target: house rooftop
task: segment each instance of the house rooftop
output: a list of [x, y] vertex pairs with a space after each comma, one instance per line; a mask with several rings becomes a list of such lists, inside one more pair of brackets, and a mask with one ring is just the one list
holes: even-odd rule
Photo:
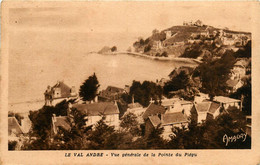
[[207, 101], [203, 101], [203, 102], [195, 104], [195, 109], [196, 107], [197, 112], [206, 112], [204, 113], [208, 112], [209, 109], [211, 105], [211, 102]]
[[188, 122], [188, 119], [186, 115], [181, 112], [177, 112], [173, 113], [161, 114], [161, 119], [158, 115], [150, 116], [148, 118], [151, 122], [154, 127], [156, 127], [160, 124], [164, 125], [168, 125], [180, 123], [184, 123]]
[[132, 103], [128, 104], [128, 108], [131, 109], [138, 108], [140, 108], [144, 107], [140, 104], [136, 102], [137, 103]]
[[160, 101], [162, 101], [161, 105], [166, 106], [172, 105], [176, 103], [180, 103], [181, 105], [188, 104], [192, 104], [192, 102], [178, 98], [173, 98], [169, 99], [164, 99]]
[[107, 91], [114, 93], [118, 93], [117, 92], [121, 93], [125, 91], [123, 90], [125, 89], [113, 86], [109, 86], [106, 88], [106, 92]]
[[215, 96], [214, 99], [214, 101], [221, 103], [229, 103], [240, 102], [240, 100], [227, 97], [221, 96]]
[[248, 62], [246, 60], [242, 59], [238, 60], [234, 65], [235, 66], [240, 66], [245, 68], [248, 64]]
[[89, 116], [95, 116], [104, 115], [119, 114], [119, 111], [117, 105], [111, 102], [98, 102], [100, 103], [84, 104], [74, 104], [73, 107], [81, 111], [86, 113]]
[[67, 116], [54, 116], [53, 119], [53, 123], [56, 131], [58, 127], [60, 127], [66, 130], [67, 131], [69, 131], [71, 128], [69, 120]]
[[23, 134], [23, 131], [20, 125], [15, 117], [8, 117], [8, 135], [11, 135], [13, 130], [14, 132], [15, 130], [15, 134]]
[[196, 107], [197, 112], [208, 113], [206, 112], [212, 113], [212, 114], [216, 112], [216, 110], [220, 108], [221, 104], [220, 106], [220, 103], [218, 103], [206, 100], [203, 100], [203, 102], [195, 104], [195, 109]]
[[232, 87], [232, 88], [238, 84], [239, 80], [235, 79], [234, 80], [230, 79], [228, 81], [227, 79], [226, 85], [227, 83], [228, 87]]
[[158, 114], [164, 114], [166, 111], [164, 107], [162, 106], [151, 103], [148, 107], [143, 115], [144, 120], [145, 120], [150, 116]]
[[161, 118], [162, 124], [163, 125], [173, 124], [178, 123], [188, 122], [187, 116], [181, 112], [174, 112], [176, 113], [171, 113], [163, 114]]
[[220, 103], [211, 102], [210, 108], [209, 108], [208, 112], [214, 114], [215, 113], [217, 109], [219, 109], [221, 105], [220, 104]]
[[62, 81], [58, 81], [52, 88], [52, 90], [55, 88], [60, 88], [61, 92], [61, 98], [64, 98], [71, 97], [71, 88]]
[[150, 120], [153, 126], [156, 127], [161, 123], [161, 122], [160, 118], [156, 115], [154, 116], [150, 116], [149, 115], [148, 120]]

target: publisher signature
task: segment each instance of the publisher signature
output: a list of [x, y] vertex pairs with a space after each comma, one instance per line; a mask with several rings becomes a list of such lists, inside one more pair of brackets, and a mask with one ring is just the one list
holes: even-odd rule
[[223, 136], [223, 143], [227, 143], [226, 144], [227, 147], [229, 143], [235, 142], [240, 139], [244, 139], [241, 141], [244, 142], [245, 141], [247, 137], [247, 133], [242, 133], [240, 134], [229, 136], [226, 134]]

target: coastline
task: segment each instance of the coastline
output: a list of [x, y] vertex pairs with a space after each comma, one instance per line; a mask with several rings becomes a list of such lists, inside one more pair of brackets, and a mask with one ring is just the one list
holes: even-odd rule
[[[173, 57], [172, 56], [168, 57], [160, 57], [150, 56], [145, 54], [133, 52], [119, 51], [121, 52], [117, 51], [119, 52], [103, 53], [99, 53], [97, 54], [110, 55], [126, 54], [129, 55], [138, 56], [151, 59], [155, 60], [168, 61], [176, 61], [183, 62], [200, 64], [201, 62], [200, 60], [189, 58]], [[92, 51], [91, 53], [93, 53]]]

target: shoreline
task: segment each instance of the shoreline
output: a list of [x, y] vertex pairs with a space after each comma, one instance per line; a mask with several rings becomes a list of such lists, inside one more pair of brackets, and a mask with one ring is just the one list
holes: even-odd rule
[[190, 58], [174, 57], [160, 57], [150, 56], [145, 54], [133, 52], [127, 52], [121, 51], [119, 52], [103, 53], [98, 53], [96, 54], [108, 55], [112, 55], [125, 54], [129, 55], [138, 56], [151, 59], [153, 60], [168, 61], [177, 61], [181, 62], [194, 63], [199, 64], [202, 62], [199, 60]]

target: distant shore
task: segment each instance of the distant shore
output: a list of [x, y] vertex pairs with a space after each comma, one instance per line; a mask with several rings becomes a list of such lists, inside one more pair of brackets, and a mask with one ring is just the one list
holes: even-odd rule
[[[170, 61], [177, 61], [181, 62], [194, 63], [198, 64], [202, 62], [196, 59], [190, 58], [188, 58], [174, 57], [170, 55], [168, 56], [170, 57], [160, 57], [152, 56], [140, 53], [132, 52], [123, 51], [119, 51], [117, 52], [101, 53], [97, 53], [99, 54], [110, 55], [125, 54], [129, 55], [138, 56], [151, 59], [155, 60]], [[95, 52], [90, 52], [93, 53]]]

